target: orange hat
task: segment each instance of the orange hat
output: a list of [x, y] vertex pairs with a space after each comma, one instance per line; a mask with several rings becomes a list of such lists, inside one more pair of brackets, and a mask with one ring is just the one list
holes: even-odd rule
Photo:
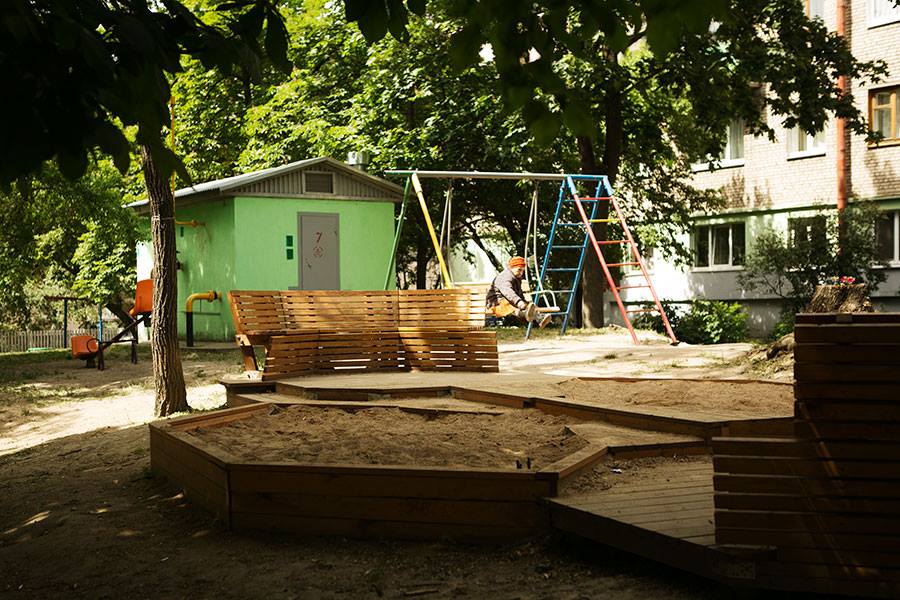
[[524, 258], [520, 256], [513, 256], [508, 262], [508, 268], [524, 267], [526, 266], [526, 262]]

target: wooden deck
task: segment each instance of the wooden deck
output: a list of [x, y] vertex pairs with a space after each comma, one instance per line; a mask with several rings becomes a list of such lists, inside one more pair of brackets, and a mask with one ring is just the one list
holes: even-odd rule
[[[713, 485], [713, 468], [710, 462], [668, 462], [639, 473], [632, 481], [625, 480], [609, 489], [569, 495], [548, 500], [552, 527], [703, 576], [721, 580], [753, 579], [755, 570], [754, 561], [720, 550], [715, 544]], [[626, 472], [619, 476], [624, 478], [633, 477]]]

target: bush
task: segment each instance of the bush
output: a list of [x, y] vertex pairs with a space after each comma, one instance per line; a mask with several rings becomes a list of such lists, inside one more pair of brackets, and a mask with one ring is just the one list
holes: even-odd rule
[[788, 334], [793, 333], [794, 329], [795, 313], [792, 311], [787, 310], [782, 312], [779, 320], [774, 327], [770, 337], [771, 340], [777, 340]]
[[[748, 315], [740, 303], [733, 303], [705, 300], [695, 300], [687, 312], [679, 311], [672, 302], [665, 301], [661, 302], [675, 334], [680, 341], [693, 344], [712, 344], [744, 341], [748, 334]], [[661, 333], [666, 333], [661, 318], [658, 314], [651, 314], [635, 319], [635, 326], [649, 328]], [[652, 308], [653, 304], [647, 302], [646, 306]]]
[[740, 303], [729, 303], [717, 301], [697, 300], [692, 303], [691, 310], [679, 320], [678, 327], [675, 332], [679, 340], [693, 344], [711, 344], [737, 342], [746, 340], [748, 331], [747, 325], [748, 315]]

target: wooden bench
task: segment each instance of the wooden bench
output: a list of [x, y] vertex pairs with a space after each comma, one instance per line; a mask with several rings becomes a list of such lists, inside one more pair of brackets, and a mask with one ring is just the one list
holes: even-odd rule
[[755, 575], [757, 585], [786, 590], [892, 598], [900, 597], [900, 384], [900, 314], [880, 313], [829, 314], [797, 315], [795, 330], [795, 416], [793, 437], [713, 438], [716, 542], [739, 547], [758, 546], [774, 548], [774, 559], [756, 564]]
[[448, 290], [348, 291], [230, 291], [229, 298], [239, 344], [247, 371], [259, 371], [253, 348], [262, 347], [266, 353], [261, 378], [268, 380], [290, 376], [338, 371], [389, 370], [395, 371], [448, 369], [495, 372], [499, 369], [495, 331], [484, 331], [484, 299], [477, 290], [457, 288]]

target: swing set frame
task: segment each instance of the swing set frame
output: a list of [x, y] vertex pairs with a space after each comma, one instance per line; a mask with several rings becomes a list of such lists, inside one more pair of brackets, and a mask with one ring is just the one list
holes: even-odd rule
[[[406, 177], [402, 203], [384, 286], [385, 290], [389, 289], [391, 279], [395, 276], [396, 255], [399, 245], [399, 241], [405, 219], [410, 190], [412, 188], [416, 196], [440, 266], [443, 288], [453, 288], [454, 284], [442, 249], [442, 242], [446, 231], [447, 244], [449, 248], [449, 202], [452, 197], [452, 179], [475, 179], [533, 181], [563, 181], [568, 175], [559, 173], [465, 171], [410, 170], [385, 170], [385, 175]], [[428, 211], [421, 183], [424, 178], [451, 180], [451, 185], [439, 240]]]

